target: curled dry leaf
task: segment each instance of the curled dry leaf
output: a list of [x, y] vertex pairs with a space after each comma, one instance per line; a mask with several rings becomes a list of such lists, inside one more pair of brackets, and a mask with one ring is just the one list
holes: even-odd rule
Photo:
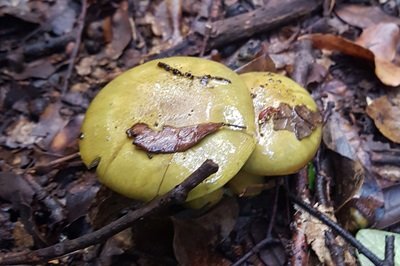
[[108, 57], [112, 59], [118, 59], [132, 39], [132, 30], [129, 16], [128, 7], [128, 1], [122, 1], [118, 9], [112, 18], [112, 34], [111, 43], [107, 47], [105, 52]]
[[364, 29], [378, 24], [383, 22], [388, 23], [395, 23], [400, 25], [400, 19], [396, 17], [388, 15], [384, 12], [382, 10], [379, 6], [367, 6], [356, 4], [351, 4], [349, 5], [339, 5], [335, 8], [335, 12], [338, 17], [350, 25], [358, 27]]
[[151, 153], [167, 153], [182, 152], [187, 150], [195, 145], [208, 135], [215, 132], [222, 127], [225, 123], [205, 123], [196, 125], [177, 128], [170, 126], [163, 126], [162, 131], [156, 131], [152, 129], [145, 123], [136, 123], [126, 131], [129, 138], [133, 138], [133, 144], [141, 149]]
[[266, 53], [266, 49], [262, 42], [260, 40], [256, 39], [251, 39], [248, 41], [242, 46], [231, 56], [225, 61], [225, 63], [228, 67], [232, 69], [236, 69], [240, 68], [244, 65], [247, 64], [258, 57]]
[[400, 197], [398, 196], [400, 192], [400, 185], [394, 185], [383, 190], [384, 202], [384, 212], [383, 216], [379, 219], [374, 227], [377, 228], [381, 229], [389, 227], [399, 223], [400, 221]]
[[391, 86], [396, 86], [400, 85], [400, 65], [397, 64], [397, 44], [400, 39], [400, 32], [397, 25], [392, 23], [380, 23], [369, 28], [364, 31], [356, 42], [353, 42], [344, 38], [330, 34], [314, 34], [303, 36], [302, 39], [312, 39], [314, 47], [321, 49], [325, 49], [338, 51], [344, 54], [375, 62], [375, 72], [378, 78], [385, 84]]
[[368, 115], [373, 119], [375, 124], [381, 133], [386, 137], [392, 141], [396, 143], [400, 143], [400, 119], [399, 121], [400, 113], [400, 93], [398, 93], [396, 97], [389, 99], [386, 95], [376, 99], [368, 106], [366, 110]]
[[241, 66], [235, 70], [236, 73], [241, 74], [249, 72], [276, 72], [275, 64], [267, 53], [264, 53], [251, 61]]
[[374, 60], [374, 56], [372, 52], [351, 41], [336, 35], [330, 34], [312, 34], [306, 35], [301, 37], [300, 39], [310, 39], [313, 43], [314, 47], [321, 49], [333, 50], [338, 51], [344, 54], [353, 56], [371, 61]]
[[304, 105], [297, 105], [292, 107], [285, 103], [281, 103], [277, 108], [272, 107], [268, 107], [259, 113], [259, 120], [262, 123], [272, 118], [274, 126], [274, 130], [287, 130], [295, 133], [297, 139], [301, 140], [311, 135], [318, 125], [322, 123], [322, 118], [319, 112], [315, 112], [310, 110]]

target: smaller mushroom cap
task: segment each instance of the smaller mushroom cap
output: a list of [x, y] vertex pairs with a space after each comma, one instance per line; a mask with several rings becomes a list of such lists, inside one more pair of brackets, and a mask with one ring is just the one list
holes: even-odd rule
[[[284, 76], [267, 72], [252, 72], [240, 75], [248, 87], [253, 98], [253, 104], [255, 111], [255, 121], [257, 126], [256, 133], [256, 147], [252, 154], [244, 166], [244, 171], [258, 175], [273, 176], [291, 174], [297, 172], [313, 158], [320, 144], [322, 132], [322, 127], [320, 122], [315, 124], [317, 127], [312, 130], [310, 135], [299, 140], [295, 133], [290, 130], [274, 129], [274, 119], [268, 119], [264, 120], [260, 118], [260, 114], [269, 108], [276, 111], [282, 103], [293, 108], [296, 106], [304, 106], [315, 114], [319, 116], [316, 103], [308, 92], [298, 84], [292, 80]], [[303, 126], [301, 122], [298, 126]], [[289, 119], [288, 123], [292, 123]]]

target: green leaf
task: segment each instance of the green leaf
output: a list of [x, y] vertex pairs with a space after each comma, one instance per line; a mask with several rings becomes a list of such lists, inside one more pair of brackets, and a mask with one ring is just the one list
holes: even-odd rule
[[316, 172], [316, 170], [313, 163], [311, 162], [309, 162], [307, 167], [309, 188], [312, 192], [315, 188]]
[[[379, 258], [384, 259], [385, 245], [385, 236], [393, 235], [395, 238], [395, 251], [400, 251], [400, 234], [393, 233], [385, 231], [373, 229], [363, 229], [358, 231], [356, 238], [364, 245], [379, 257]], [[361, 265], [364, 266], [374, 265], [370, 260], [363, 255], [357, 253], [358, 258]], [[395, 252], [395, 265], [400, 265], [400, 252]]]

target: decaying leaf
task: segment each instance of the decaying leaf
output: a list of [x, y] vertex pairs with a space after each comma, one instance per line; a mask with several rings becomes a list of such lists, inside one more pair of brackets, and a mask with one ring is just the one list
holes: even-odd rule
[[30, 234], [29, 233], [24, 226], [24, 224], [19, 221], [17, 221], [13, 230], [13, 235], [15, 243], [16, 246], [20, 248], [29, 248], [33, 247], [34, 243], [32, 235]]
[[21, 73], [9, 72], [9, 73], [14, 79], [19, 80], [23, 80], [31, 78], [47, 79], [51, 75], [58, 69], [50, 62], [47, 60], [39, 59], [32, 62], [26, 64], [23, 71]]
[[400, 93], [397, 93], [397, 96], [393, 98], [390, 98], [386, 95], [378, 98], [373, 101], [368, 106], [366, 110], [368, 115], [373, 119], [375, 124], [382, 134], [386, 137], [392, 141], [396, 143], [400, 143], [400, 119], [399, 121], [400, 113]]
[[374, 54], [375, 58], [389, 62], [393, 62], [395, 59], [397, 51], [396, 52], [397, 46], [400, 40], [400, 31], [398, 25], [391, 23], [380, 23], [367, 28], [366, 28], [357, 40], [356, 43], [361, 46], [370, 50]]
[[367, 60], [375, 63], [375, 73], [380, 80], [385, 84], [391, 86], [396, 86], [400, 85], [400, 66], [397, 62], [397, 47], [396, 47], [400, 37], [400, 32], [397, 25], [392, 23], [380, 23], [364, 30], [357, 41], [355, 42], [345, 39], [341, 37], [329, 34], [314, 34], [303, 36], [302, 39], [311, 39], [315, 47], [319, 49], [325, 49], [338, 51], [344, 54]]
[[189, 149], [198, 143], [208, 135], [213, 133], [220, 129], [225, 123], [210, 123], [212, 122], [178, 128], [170, 126], [164, 126], [161, 131], [156, 131], [152, 129], [145, 123], [137, 123], [127, 130], [126, 132], [129, 138], [134, 138], [133, 143], [135, 145], [141, 149], [151, 153], [166, 153], [183, 152]]
[[274, 130], [287, 130], [295, 133], [296, 137], [300, 140], [305, 138], [311, 135], [314, 129], [316, 129], [318, 125], [322, 123], [322, 118], [319, 112], [314, 112], [309, 109], [304, 105], [297, 105], [292, 107], [285, 103], [281, 103], [277, 108], [272, 107], [268, 107], [259, 113], [259, 122], [267, 121], [272, 118], [273, 120]]
[[363, 29], [372, 26], [376, 25], [383, 22], [400, 24], [400, 19], [396, 17], [387, 14], [378, 6], [372, 5], [374, 6], [368, 6], [356, 4], [350, 4], [348, 5], [337, 5], [337, 8], [335, 8], [335, 12], [338, 17], [350, 25], [358, 27]]
[[50, 144], [50, 150], [54, 152], [56, 152], [60, 154], [64, 154], [70, 150], [75, 150], [77, 146], [78, 137], [80, 132], [80, 128], [83, 120], [83, 115], [78, 115], [71, 119], [54, 137]]
[[276, 72], [275, 64], [267, 53], [264, 53], [251, 61], [241, 66], [234, 71], [239, 74], [240, 74], [257, 71], [258, 72]]
[[299, 39], [311, 39], [315, 48], [324, 49], [336, 51], [339, 51], [344, 54], [354, 56], [366, 60], [373, 61], [374, 57], [373, 53], [367, 49], [364, 48], [347, 39], [335, 35], [329, 34], [313, 34], [309, 35], [304, 35]]
[[329, 173], [331, 175], [335, 178], [335, 188], [332, 194], [333, 199], [335, 203], [335, 209], [338, 210], [340, 209], [348, 202], [353, 198], [355, 198], [357, 194], [360, 190], [364, 182], [365, 176], [364, 169], [361, 164], [358, 160], [352, 160], [333, 151], [328, 151], [329, 156], [332, 162], [332, 168]]
[[238, 204], [234, 198], [225, 198], [212, 209], [203, 215], [195, 219], [185, 219], [173, 218], [174, 232], [174, 237], [173, 244], [175, 256], [180, 266], [181, 265], [193, 265], [197, 266], [206, 265], [221, 265], [219, 266], [231, 265], [231, 263], [218, 252], [216, 248], [218, 244], [228, 236], [234, 228], [239, 212], [239, 208]]
[[107, 56], [112, 59], [116, 59], [120, 57], [126, 47], [130, 42], [132, 38], [132, 32], [131, 23], [129, 22], [128, 1], [123, 1], [120, 5], [118, 9], [112, 18], [112, 38], [111, 43], [107, 46], [106, 51]]
[[387, 228], [394, 225], [399, 223], [400, 221], [400, 199], [399, 195], [400, 191], [400, 185], [393, 185], [393, 186], [383, 189], [384, 205], [384, 213], [382, 217], [377, 222], [374, 227], [380, 229]]
[[242, 46], [231, 56], [227, 59], [225, 63], [229, 68], [234, 69], [238, 69], [259, 57], [264, 55], [266, 52], [265, 46], [263, 44], [259, 39], [251, 39], [248, 41]]
[[336, 207], [336, 217], [347, 230], [354, 231], [362, 227], [374, 224], [380, 220], [383, 214], [384, 200], [381, 188], [380, 188], [375, 176], [362, 166], [358, 160], [351, 160], [338, 154], [330, 152], [330, 156], [332, 160], [332, 173], [329, 174], [335, 177], [335, 187], [333, 196]]
[[[305, 233], [307, 237], [307, 241], [315, 252], [318, 257], [319, 261], [326, 265], [335, 265], [332, 260], [330, 252], [325, 243], [325, 233], [330, 230], [328, 226], [323, 223], [309, 214], [305, 212], [301, 212], [301, 218], [305, 226]], [[332, 207], [328, 207], [321, 205], [317, 205], [313, 207], [323, 213], [336, 222], [334, 211]], [[356, 263], [353, 257], [346, 250], [345, 257], [346, 265], [355, 265]], [[337, 244], [343, 247], [347, 244], [345, 242], [339, 235], [336, 239]]]

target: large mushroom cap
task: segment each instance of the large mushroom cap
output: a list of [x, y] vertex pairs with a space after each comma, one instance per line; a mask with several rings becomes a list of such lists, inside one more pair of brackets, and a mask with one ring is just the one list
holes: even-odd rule
[[[295, 173], [311, 160], [318, 149], [321, 139], [321, 122], [316, 103], [308, 92], [298, 84], [292, 80], [284, 76], [267, 72], [253, 72], [240, 75], [248, 87], [253, 98], [253, 102], [255, 113], [255, 119], [257, 127], [256, 132], [256, 147], [249, 159], [245, 165], [244, 170], [252, 174], [269, 176]], [[284, 108], [287, 112], [290, 116], [285, 118], [282, 114]], [[310, 123], [309, 118], [316, 128], [310, 129]], [[311, 134], [306, 136], [307, 130]], [[286, 129], [275, 129], [284, 127]]]
[[[249, 93], [244, 83], [239, 76], [226, 67], [218, 63], [198, 58], [182, 57], [175, 57], [151, 61], [123, 73], [103, 88], [91, 103], [82, 126], [82, 138], [79, 143], [82, 160], [88, 167], [97, 164], [97, 173], [100, 181], [111, 189], [129, 197], [146, 201], [165, 193], [181, 182], [202, 164], [207, 159], [213, 159], [219, 166], [219, 171], [204, 181], [189, 194], [188, 201], [197, 198], [216, 190], [227, 182], [238, 172], [254, 149], [254, 113]], [[161, 131], [165, 126], [180, 128], [210, 122], [231, 124], [245, 127], [245, 129], [224, 126], [214, 133], [208, 135], [197, 144], [185, 151], [159, 154], [149, 152], [133, 144], [125, 132], [135, 124], [146, 125], [155, 131]]]

